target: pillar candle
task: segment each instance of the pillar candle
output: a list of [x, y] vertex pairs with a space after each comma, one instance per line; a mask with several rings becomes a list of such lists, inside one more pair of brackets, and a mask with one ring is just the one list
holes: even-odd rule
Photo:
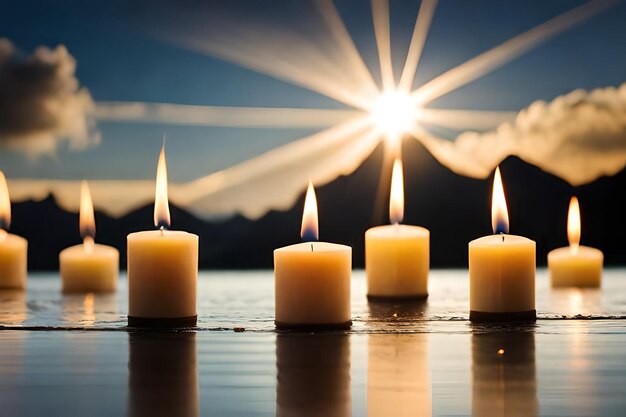
[[163, 147], [158, 163], [154, 218], [155, 224], [160, 230], [146, 231], [129, 234], [127, 238], [128, 255], [129, 311], [128, 319], [130, 326], [182, 327], [195, 326], [197, 320], [196, 305], [196, 290], [198, 263], [198, 235], [180, 231], [164, 230], [171, 225], [167, 194], [167, 177], [165, 151]]
[[469, 243], [470, 307], [470, 321], [492, 321], [515, 320], [532, 321], [536, 320], [535, 301], [535, 242], [527, 238], [508, 234], [508, 216], [503, 188], [499, 170], [495, 172], [492, 200], [492, 224], [495, 235], [479, 238]]
[[404, 208], [404, 198], [402, 164], [398, 158], [393, 165], [390, 199], [390, 217], [391, 225], [375, 227], [366, 231], [365, 238], [365, 260], [369, 299], [421, 299], [428, 297], [429, 245], [430, 231], [422, 227], [399, 224], [403, 220]]
[[92, 201], [87, 182], [83, 181], [81, 185], [80, 224], [80, 231], [84, 243], [64, 249], [59, 256], [63, 292], [67, 293], [84, 292], [111, 292], [116, 290], [119, 265], [119, 252], [113, 247], [94, 243], [95, 235], [95, 220]]
[[[343, 245], [318, 241], [296, 244], [274, 250], [275, 284], [275, 325], [280, 328], [345, 328], [351, 326], [350, 297], [351, 259], [351, 247]], [[306, 240], [317, 240], [318, 233], [316, 200], [313, 187], [310, 182], [307, 192], [301, 231], [302, 238]]]
[[26, 289], [27, 260], [27, 249], [28, 245], [26, 239], [21, 237], [7, 232], [10, 226], [11, 218], [11, 209], [9, 193], [5, 177], [2, 171], [0, 171], [0, 289]]
[[568, 215], [568, 237], [570, 246], [556, 249], [552, 251], [548, 254], [548, 264], [552, 286], [555, 287], [566, 287], [570, 286], [585, 287], [599, 287], [601, 284], [603, 261], [603, 253], [599, 250], [595, 248], [579, 245], [581, 233], [581, 227], [579, 203], [576, 197], [572, 197], [570, 204]]

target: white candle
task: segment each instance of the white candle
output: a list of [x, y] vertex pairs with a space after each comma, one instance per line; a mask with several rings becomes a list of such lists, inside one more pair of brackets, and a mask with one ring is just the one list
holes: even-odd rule
[[508, 216], [503, 188], [499, 170], [495, 172], [492, 200], [492, 224], [495, 235], [479, 238], [469, 243], [470, 305], [470, 320], [479, 321], [525, 320], [532, 321], [536, 320], [535, 301], [535, 242], [527, 238], [508, 234]]
[[393, 167], [390, 200], [390, 217], [391, 225], [375, 227], [366, 231], [365, 238], [365, 260], [369, 299], [396, 299], [400, 298], [415, 299], [422, 299], [428, 297], [429, 247], [430, 231], [422, 227], [399, 224], [403, 220], [404, 208], [404, 198], [402, 164], [397, 158]]
[[[346, 328], [351, 326], [350, 297], [351, 259], [351, 250], [349, 246], [323, 242], [311, 242], [296, 244], [274, 250], [275, 282], [275, 325], [280, 328], [297, 328], [301, 327], [322, 328]], [[316, 200], [313, 187], [310, 182], [306, 195], [301, 234], [304, 240], [317, 239], [318, 233]]]
[[89, 189], [86, 180], [81, 183], [81, 201], [79, 219], [81, 236], [83, 237], [83, 244], [77, 245], [64, 249], [59, 256], [63, 292], [67, 293], [86, 292], [111, 292], [116, 290], [119, 265], [119, 252], [113, 247], [94, 243], [95, 235], [95, 220], [93, 206]]
[[167, 177], [165, 151], [163, 147], [158, 163], [154, 218], [155, 224], [160, 230], [138, 232], [129, 234], [127, 238], [128, 250], [129, 313], [128, 318], [130, 326], [182, 327], [195, 326], [197, 321], [196, 304], [196, 290], [198, 263], [198, 236], [187, 232], [163, 230], [170, 225], [170, 219], [167, 194]]
[[577, 286], [580, 287], [599, 287], [601, 284], [603, 261], [603, 253], [599, 250], [595, 248], [579, 245], [581, 233], [581, 225], [579, 204], [576, 197], [572, 197], [570, 203], [568, 215], [568, 237], [570, 246], [556, 249], [552, 251], [548, 254], [548, 263], [552, 286], [557, 287]]
[[11, 217], [11, 209], [9, 193], [5, 177], [2, 171], [0, 171], [0, 289], [26, 289], [27, 261], [27, 250], [28, 244], [25, 238], [6, 232], [10, 228]]

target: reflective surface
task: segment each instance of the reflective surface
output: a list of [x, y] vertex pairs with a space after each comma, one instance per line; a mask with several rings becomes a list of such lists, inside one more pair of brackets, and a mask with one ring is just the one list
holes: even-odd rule
[[[125, 284], [119, 294], [61, 296], [56, 275], [30, 276], [28, 293], [0, 293], [0, 319], [5, 326], [0, 332], [0, 415], [14, 416], [166, 416], [448, 416], [622, 415], [626, 405], [624, 390], [626, 383], [626, 270], [612, 270], [606, 276], [603, 290], [551, 290], [542, 271], [538, 284], [539, 321], [533, 326], [472, 326], [467, 320], [467, 277], [464, 271], [436, 271], [431, 274], [431, 297], [427, 303], [403, 305], [369, 304], [364, 300], [363, 272], [355, 273], [353, 297], [354, 330], [348, 332], [312, 333], [275, 333], [271, 322], [273, 305], [271, 272], [202, 274], [199, 287], [200, 329], [194, 332], [138, 332], [125, 329]], [[246, 327], [246, 332], [232, 332], [234, 326]]]
[[[27, 293], [11, 291], [0, 292], [0, 323], [7, 327], [60, 327], [122, 330], [126, 326], [127, 304], [127, 284], [125, 274], [121, 275], [117, 293], [96, 295], [61, 295], [59, 274], [30, 274]], [[459, 330], [467, 331], [468, 307], [468, 274], [466, 270], [431, 270], [429, 282], [429, 298], [427, 302], [408, 304], [368, 303], [366, 299], [366, 284], [363, 270], [353, 272], [352, 289], [352, 301], [353, 333], [399, 331], [434, 331], [432, 322], [455, 321], [459, 323]], [[205, 330], [220, 330], [243, 326], [249, 331], [274, 331], [274, 297], [273, 276], [271, 271], [209, 272], [200, 273], [198, 285], [198, 328]], [[538, 271], [536, 294], [539, 325], [545, 324], [547, 320], [576, 319], [626, 319], [626, 269], [605, 270], [602, 289], [552, 289], [549, 285], [547, 271], [543, 269]]]

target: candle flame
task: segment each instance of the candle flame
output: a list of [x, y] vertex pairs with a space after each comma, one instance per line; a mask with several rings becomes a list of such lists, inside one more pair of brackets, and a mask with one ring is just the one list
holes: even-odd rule
[[87, 181], [81, 181], [81, 198], [80, 203], [79, 224], [81, 237], [84, 239], [88, 237], [95, 238], [96, 227], [95, 226], [94, 210], [91, 196]]
[[390, 202], [389, 210], [390, 222], [393, 224], [398, 224], [403, 221], [404, 213], [403, 164], [399, 157], [394, 162], [391, 181]]
[[165, 150], [164, 144], [160, 153], [157, 167], [156, 186], [154, 213], [154, 225], [162, 229], [169, 228], [171, 223], [168, 199], [168, 193], [167, 172]]
[[501, 177], [499, 167], [495, 171], [493, 186], [492, 197], [492, 229], [495, 234], [502, 233], [508, 233], [509, 229], [509, 220], [505, 196]]
[[577, 197], [572, 197], [570, 201], [569, 209], [568, 214], [568, 225], [567, 230], [568, 234], [568, 238], [572, 252], [577, 253], [579, 245], [581, 234], [581, 224], [579, 204]]
[[314, 188], [312, 183], [310, 180], [309, 183], [305, 199], [302, 222], [301, 229], [301, 236], [304, 241], [317, 241], [319, 236], [318, 227], [318, 223], [317, 202]]
[[11, 221], [11, 207], [10, 200], [7, 183], [4, 175], [2, 171], [0, 171], [0, 234], [5, 235], [5, 231], [9, 229]]

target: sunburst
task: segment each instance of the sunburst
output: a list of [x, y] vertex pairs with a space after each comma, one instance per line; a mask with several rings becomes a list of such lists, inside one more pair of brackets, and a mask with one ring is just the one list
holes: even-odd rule
[[[201, 216], [239, 212], [253, 218], [260, 216], [270, 209], [283, 209], [290, 206], [311, 178], [318, 186], [355, 170], [382, 141], [386, 144], [381, 185], [387, 181], [393, 159], [400, 153], [402, 138], [413, 138], [419, 141], [441, 162], [452, 169], [479, 176], [485, 174], [484, 170], [477, 170], [470, 161], [450, 162], [456, 157], [449, 141], [430, 133], [424, 126], [432, 125], [456, 129], [490, 129], [515, 116], [510, 112], [428, 108], [433, 101], [493, 71], [559, 33], [612, 5], [615, 1], [592, 1], [551, 19], [449, 70], [420, 86], [412, 88], [436, 9], [438, 0], [425, 0], [421, 2], [399, 81], [394, 79], [388, 0], [372, 0], [372, 16], [382, 84], [377, 85], [332, 1], [315, 2], [326, 34], [325, 42], [315, 42], [298, 34], [285, 34], [275, 27], [259, 29], [247, 24], [237, 25], [225, 18], [221, 27], [198, 20], [198, 30], [168, 32], [166, 28], [158, 31], [165, 40], [194, 51], [209, 54], [331, 98], [351, 108], [345, 110], [192, 106], [161, 103], [99, 103], [96, 112], [97, 119], [241, 127], [325, 127], [319, 133], [297, 140], [240, 164], [184, 184], [171, 184], [171, 200]], [[93, 183], [94, 198], [99, 208], [118, 215], [151, 200], [152, 183], [148, 181], [101, 181]], [[43, 184], [30, 181], [16, 181], [18, 198], [53, 191], [66, 208], [75, 208], [74, 184], [59, 181]], [[192, 20], [188, 27], [195, 28]]]

